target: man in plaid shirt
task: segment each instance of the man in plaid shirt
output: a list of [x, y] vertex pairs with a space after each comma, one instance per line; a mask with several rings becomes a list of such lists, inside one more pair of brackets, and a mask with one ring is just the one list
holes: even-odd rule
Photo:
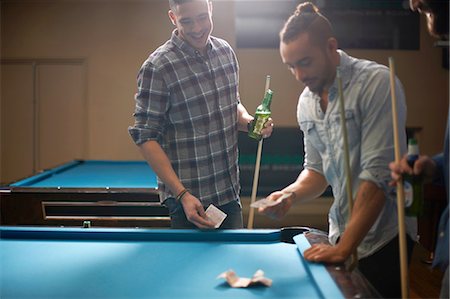
[[[160, 199], [169, 209], [172, 228], [213, 228], [214, 225], [205, 214], [205, 208], [212, 203], [228, 215], [220, 228], [243, 228], [243, 223], [239, 195], [240, 191], [238, 161], [238, 130], [245, 131], [253, 118], [240, 102], [238, 89], [239, 67], [234, 51], [226, 41], [212, 36], [212, 4], [210, 0], [169, 0], [170, 9], [169, 18], [176, 27], [170, 39], [150, 55], [141, 68], [138, 77], [138, 90], [136, 94], [135, 125], [129, 128], [130, 134], [143, 155], [157, 175]], [[270, 119], [262, 133], [266, 137], [272, 133], [272, 122]]]

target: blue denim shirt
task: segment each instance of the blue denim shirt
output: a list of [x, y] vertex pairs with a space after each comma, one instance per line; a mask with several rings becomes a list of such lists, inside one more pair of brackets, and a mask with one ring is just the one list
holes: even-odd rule
[[[397, 208], [395, 188], [387, 186], [391, 179], [388, 164], [395, 159], [390, 90], [389, 69], [372, 61], [362, 60], [351, 57], [340, 50], [340, 69], [342, 81], [348, 137], [350, 162], [353, 195], [356, 196], [361, 181], [371, 181], [384, 191], [387, 201], [378, 218], [358, 248], [358, 257], [363, 258], [374, 253], [398, 234]], [[304, 167], [323, 175], [332, 188], [334, 200], [329, 212], [329, 238], [331, 243], [335, 244], [340, 235], [344, 233], [348, 217], [348, 201], [347, 197], [343, 139], [341, 131], [337, 79], [329, 90], [329, 101], [326, 112], [321, 111], [319, 95], [313, 93], [306, 87], [299, 99], [297, 110], [297, 116], [300, 127], [304, 133], [305, 159]], [[401, 83], [396, 79], [396, 91], [399, 133], [402, 156], [406, 151], [406, 135], [405, 131], [406, 115], [405, 99]], [[417, 232], [416, 218], [406, 218], [406, 230], [415, 241]]]

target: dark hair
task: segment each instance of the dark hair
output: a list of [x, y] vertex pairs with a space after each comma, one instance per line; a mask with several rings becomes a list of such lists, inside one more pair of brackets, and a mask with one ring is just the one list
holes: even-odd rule
[[[169, 0], [169, 6], [172, 10], [173, 8], [174, 10], [175, 6], [183, 4], [188, 2], [195, 1], [193, 0]], [[212, 0], [207, 0], [210, 1]]]
[[185, 3], [186, 2], [193, 1], [191, 0], [171, 0], [167, 1], [169, 2], [169, 6], [172, 10], [176, 5], [180, 5]]
[[301, 33], [309, 33], [312, 40], [319, 44], [325, 44], [328, 39], [334, 36], [333, 30], [331, 25], [327, 18], [323, 16], [315, 5], [309, 2], [306, 2], [298, 5], [293, 15], [289, 17], [280, 33], [280, 38], [283, 43], [288, 43], [294, 41]]

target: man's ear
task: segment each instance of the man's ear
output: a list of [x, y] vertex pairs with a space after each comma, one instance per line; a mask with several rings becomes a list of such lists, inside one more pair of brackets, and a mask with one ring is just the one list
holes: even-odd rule
[[176, 26], [176, 17], [173, 11], [171, 10], [169, 10], [168, 13], [169, 18], [174, 26]]
[[327, 49], [329, 53], [333, 53], [337, 51], [338, 47], [338, 43], [336, 39], [337, 38], [331, 37], [327, 40]]

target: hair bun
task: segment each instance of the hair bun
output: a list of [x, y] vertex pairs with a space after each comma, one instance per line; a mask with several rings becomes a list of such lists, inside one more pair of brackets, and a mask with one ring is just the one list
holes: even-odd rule
[[310, 2], [306, 2], [298, 5], [294, 14], [297, 16], [303, 13], [318, 13], [319, 11], [317, 7], [313, 4]]

